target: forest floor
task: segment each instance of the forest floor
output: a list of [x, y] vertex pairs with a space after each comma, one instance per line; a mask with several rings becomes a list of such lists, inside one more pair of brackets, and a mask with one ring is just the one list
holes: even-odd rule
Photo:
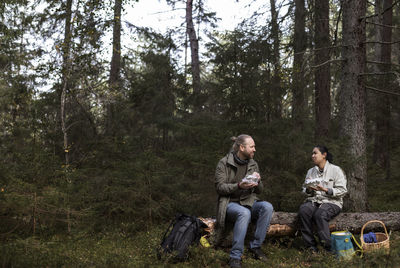
[[[179, 267], [226, 267], [229, 259], [229, 249], [221, 250], [199, 246], [190, 248], [190, 257], [188, 261], [176, 264], [172, 264], [166, 260], [158, 260], [156, 254], [156, 248], [159, 243], [166, 226], [153, 227], [151, 231], [138, 232], [135, 236], [122, 232], [99, 233], [91, 235], [87, 233], [48, 237], [47, 239], [32, 237], [25, 239], [18, 239], [7, 242], [3, 241], [1, 246], [0, 266], [5, 267], [164, 267], [168, 266]], [[264, 263], [250, 258], [247, 249], [243, 259], [243, 267], [400, 267], [400, 232], [392, 232], [390, 239], [391, 243], [389, 255], [379, 252], [365, 255], [361, 258], [355, 255], [351, 261], [339, 261], [333, 256], [326, 253], [310, 254], [302, 249], [301, 237], [286, 237], [267, 239], [263, 246], [263, 250], [270, 259]]]
[[[15, 234], [0, 235], [0, 267], [226, 267], [229, 259], [229, 249], [223, 249], [205, 248], [201, 246], [192, 247], [190, 251], [190, 257], [188, 261], [176, 264], [172, 264], [166, 260], [157, 260], [156, 249], [169, 223], [169, 221], [159, 225], [145, 225], [140, 232], [132, 232], [127, 228], [114, 228], [109, 225], [109, 231], [96, 232], [75, 228], [68, 236], [64, 233], [60, 234], [39, 233], [35, 236], [23, 236]], [[348, 261], [339, 261], [333, 256], [326, 253], [311, 255], [303, 250], [301, 236], [291, 237], [267, 238], [263, 246], [263, 250], [270, 259], [265, 263], [252, 259], [246, 250], [243, 259], [243, 267], [400, 267], [400, 231], [390, 233], [390, 253], [377, 252], [373, 254], [366, 254], [361, 258], [357, 256]], [[371, 176], [368, 189], [369, 211], [398, 211], [400, 204], [400, 179], [395, 179], [388, 181], [378, 180]], [[359, 241], [359, 234], [354, 234], [357, 240]]]

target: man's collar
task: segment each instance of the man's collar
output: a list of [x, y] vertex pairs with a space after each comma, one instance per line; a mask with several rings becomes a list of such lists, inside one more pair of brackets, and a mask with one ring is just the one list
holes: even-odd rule
[[[239, 166], [235, 163], [233, 155], [233, 151], [230, 151], [227, 158], [227, 163], [233, 166], [237, 167]], [[255, 164], [256, 163], [254, 159], [249, 159], [249, 161], [248, 165], [250, 166]]]

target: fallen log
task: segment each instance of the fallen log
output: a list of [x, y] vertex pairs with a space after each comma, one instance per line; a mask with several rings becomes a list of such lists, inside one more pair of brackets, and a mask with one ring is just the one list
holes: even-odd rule
[[[358, 213], [342, 213], [330, 221], [330, 228], [331, 232], [336, 231], [341, 231], [346, 230], [352, 232], [353, 234], [357, 234], [361, 232], [361, 229], [367, 221], [376, 220], [382, 221], [385, 225], [388, 232], [393, 231], [400, 231], [400, 212], [360, 212]], [[282, 236], [295, 235], [299, 227], [297, 213], [283, 212], [274, 212], [267, 235], [268, 236]], [[215, 219], [209, 218], [199, 218], [202, 220], [208, 225], [207, 231], [211, 234], [214, 230], [215, 226]], [[371, 223], [366, 226], [364, 233], [383, 229], [382, 225], [375, 223]]]
[[[334, 231], [347, 230], [353, 233], [360, 233], [364, 224], [372, 220], [379, 220], [384, 223], [388, 231], [400, 231], [400, 212], [360, 212], [358, 213], [342, 213], [330, 221], [330, 228], [331, 232]], [[299, 227], [297, 216], [297, 213], [281, 212], [274, 212], [267, 235], [274, 236], [282, 236], [295, 234]], [[373, 230], [380, 229], [381, 225], [377, 223], [371, 223], [366, 226], [363, 232], [369, 232]]]

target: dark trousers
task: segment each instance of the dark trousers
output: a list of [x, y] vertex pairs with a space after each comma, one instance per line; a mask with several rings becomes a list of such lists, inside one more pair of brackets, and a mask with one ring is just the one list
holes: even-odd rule
[[317, 229], [317, 234], [323, 247], [329, 251], [331, 246], [331, 241], [329, 227], [329, 221], [336, 216], [341, 212], [341, 208], [339, 206], [329, 203], [320, 204], [311, 202], [306, 202], [300, 206], [299, 211], [299, 216], [301, 227], [300, 229], [302, 233], [303, 240], [307, 247], [316, 247], [316, 242], [314, 238], [313, 231], [313, 224], [315, 224]]

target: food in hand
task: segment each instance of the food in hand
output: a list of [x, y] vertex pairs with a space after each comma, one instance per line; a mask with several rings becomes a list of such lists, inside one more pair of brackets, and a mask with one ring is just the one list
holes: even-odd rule
[[253, 174], [246, 175], [242, 180], [242, 182], [251, 183], [253, 183], [258, 184], [259, 180], [259, 177], [257, 176], [253, 173]]
[[321, 182], [321, 180], [316, 178], [314, 179], [309, 178], [305, 180], [305, 187], [317, 187]]

